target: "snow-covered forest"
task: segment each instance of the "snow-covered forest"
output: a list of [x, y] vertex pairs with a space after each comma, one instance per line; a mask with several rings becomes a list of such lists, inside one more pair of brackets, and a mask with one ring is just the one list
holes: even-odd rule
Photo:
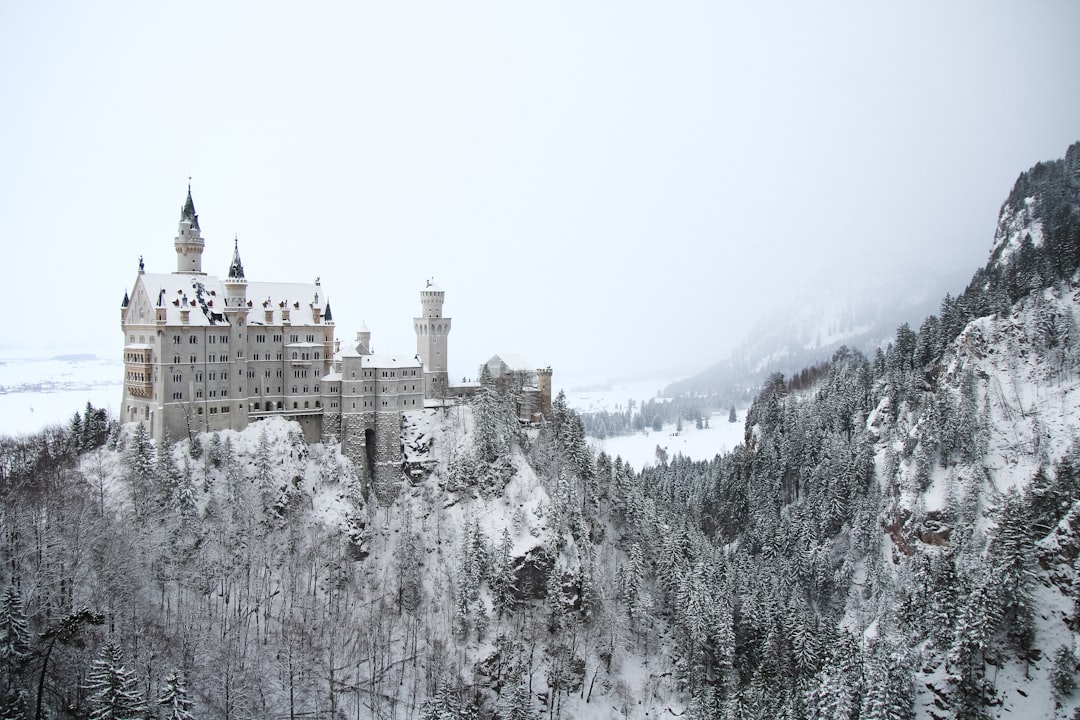
[[917, 330], [902, 324], [889, 344], [871, 356], [843, 348], [829, 362], [791, 377], [771, 376], [746, 414], [743, 445], [708, 462], [673, 456], [641, 471], [589, 447], [582, 419], [558, 397], [551, 421], [533, 429], [519, 426], [512, 397], [485, 386], [469, 405], [408, 414], [402, 442], [429, 453], [428, 471], [375, 487], [362, 483], [336, 448], [305, 444], [297, 426], [278, 418], [155, 448], [140, 425], [118, 426], [92, 407], [65, 426], [0, 441], [0, 718], [647, 718], [890, 718], [1079, 717], [1080, 593], [1080, 147], [1078, 143], [1061, 159], [1023, 173], [1002, 209], [990, 259], [959, 297], [946, 297]]

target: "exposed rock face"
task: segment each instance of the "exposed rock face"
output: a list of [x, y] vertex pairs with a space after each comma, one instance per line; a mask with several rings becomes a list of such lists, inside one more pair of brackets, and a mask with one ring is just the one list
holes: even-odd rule
[[518, 601], [546, 598], [547, 583], [554, 566], [554, 558], [544, 546], [537, 546], [528, 551], [525, 555], [515, 559], [516, 580], [515, 585], [515, 596]]

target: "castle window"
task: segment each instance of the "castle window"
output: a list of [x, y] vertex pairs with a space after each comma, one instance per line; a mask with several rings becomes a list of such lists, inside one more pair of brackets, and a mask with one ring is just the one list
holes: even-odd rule
[[195, 335], [193, 335], [189, 337], [189, 344], [198, 344], [198, 337]]
[[173, 344], [179, 344], [181, 341], [181, 336], [179, 335], [174, 335], [173, 338]]
[[215, 336], [210, 335], [207, 339], [208, 344], [212, 344], [215, 343]]
[[230, 411], [230, 406], [224, 406], [220, 409], [222, 413], [229, 413]]
[[217, 409], [216, 407], [212, 407], [209, 409], [209, 413], [212, 414], [217, 414]]
[[178, 364], [182, 361], [179, 355], [174, 355], [173, 362], [174, 364]]
[[294, 401], [293, 404], [293, 409], [297, 409], [298, 407], [298, 403]]
[[203, 396], [203, 391], [201, 390], [196, 390], [196, 399], [201, 399]]
[[253, 409], [257, 411], [260, 410], [260, 403], [256, 402], [257, 403], [254, 403]]
[[273, 342], [278, 343], [282, 342], [283, 335], [281, 334], [276, 334], [274, 335], [273, 336]]
[[198, 407], [197, 409], [197, 413], [198, 415], [202, 415], [203, 413], [203, 409], [202, 407]]
[[290, 343], [294, 343], [298, 342], [298, 335], [294, 334], [293, 334], [291, 335], [290, 336]]
[[222, 380], [226, 380], [228, 379], [228, 375], [227, 372], [223, 371], [221, 374], [221, 378]]
[[271, 372], [270, 370], [266, 370], [264, 371], [264, 375], [266, 378], [270, 378], [271, 376]]
[[190, 357], [190, 363], [194, 365], [197, 361], [197, 356], [193, 354]]
[[201, 372], [197, 372], [196, 375], [196, 381], [198, 382], [202, 382], [203, 380], [203, 373]]

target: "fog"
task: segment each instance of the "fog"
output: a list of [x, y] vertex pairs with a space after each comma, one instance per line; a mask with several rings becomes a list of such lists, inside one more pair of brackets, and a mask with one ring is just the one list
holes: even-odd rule
[[1041, 160], [1057, 158], [1080, 136], [1080, 3], [947, 3], [480, 3], [204, 4], [4, 4], [0, 8], [0, 224], [4, 252], [0, 298], [6, 311], [0, 353], [34, 350], [120, 355], [120, 301], [135, 279], [140, 254], [152, 273], [175, 270], [173, 240], [189, 177], [206, 244], [203, 270], [224, 276], [236, 236], [249, 280], [323, 281], [341, 339], [367, 323], [377, 352], [415, 353], [412, 319], [420, 311], [418, 292], [430, 276], [446, 291], [452, 378], [475, 375], [477, 365], [496, 352], [514, 352], [555, 368], [557, 382], [651, 373], [673, 379], [718, 361], [763, 315], [809, 284], [840, 286], [867, 272], [903, 283], [915, 272], [968, 273], [986, 260], [999, 207], [1019, 172]]

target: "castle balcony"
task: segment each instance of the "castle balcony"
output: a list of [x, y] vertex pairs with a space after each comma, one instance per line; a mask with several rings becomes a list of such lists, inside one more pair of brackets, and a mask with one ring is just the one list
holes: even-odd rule
[[133, 382], [129, 381], [125, 383], [127, 395], [130, 397], [148, 400], [152, 398], [152, 386], [150, 382]]

